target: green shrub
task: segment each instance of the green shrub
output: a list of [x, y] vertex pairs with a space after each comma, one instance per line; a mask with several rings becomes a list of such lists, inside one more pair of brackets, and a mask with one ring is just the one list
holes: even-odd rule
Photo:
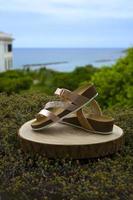
[[38, 77], [39, 83], [37, 86], [33, 86], [32, 90], [37, 89], [43, 91], [48, 94], [53, 94], [54, 91], [59, 87], [63, 88], [67, 88], [71, 90], [73, 90], [77, 88], [83, 81], [87, 81], [90, 80], [93, 75], [96, 71], [100, 71], [98, 69], [90, 65], [87, 66], [74, 68], [76, 69], [71, 72], [59, 72], [44, 68], [45, 69], [40, 69], [38, 73]]
[[60, 72], [49, 69], [46, 69], [45, 67], [38, 70], [32, 70], [34, 71], [28, 70], [15, 70], [9, 71], [2, 73], [0, 73], [0, 92], [5, 92], [9, 94], [13, 92], [15, 93], [19, 93], [24, 90], [40, 92], [43, 92], [47, 94], [53, 94], [57, 87], [62, 87], [67, 88], [73, 90], [77, 88], [83, 80], [84, 81], [90, 80], [90, 78], [98, 69], [90, 65], [82, 67], [77, 67], [74, 71], [70, 72]]
[[5, 93], [10, 94], [14, 92], [17, 93], [21, 92], [19, 91], [27, 90], [29, 89], [32, 83], [32, 79], [26, 74], [25, 75], [25, 71], [17, 70], [19, 71], [15, 70], [17, 71], [12, 70], [14, 71], [9, 71], [1, 73], [0, 74], [0, 92], [7, 92]]
[[99, 93], [99, 100], [102, 104], [102, 105], [106, 107], [110, 106], [110, 107], [115, 105], [132, 107], [133, 105], [133, 58], [133, 48], [132, 48], [128, 50], [126, 56], [122, 58], [121, 58], [111, 67], [104, 67], [98, 72], [94, 74], [91, 80], [95, 84], [98, 89]]
[[17, 134], [18, 129], [25, 121], [32, 119], [37, 112], [41, 109], [48, 100], [54, 97], [45, 97], [43, 93], [38, 95], [34, 94], [20, 95], [12, 95], [8, 96], [4, 94], [0, 94], [0, 195], [2, 200], [32, 200], [56, 199], [89, 200], [110, 200], [114, 199], [125, 200], [133, 200], [133, 178], [132, 174], [133, 166], [133, 125], [132, 121], [133, 117], [133, 109], [126, 110], [122, 109], [106, 111], [111, 113], [116, 119], [116, 124], [120, 125], [124, 129], [125, 137], [125, 145], [123, 151], [114, 155], [103, 158], [80, 161], [77, 160], [73, 161], [71, 159], [53, 160], [49, 160], [44, 156], [29, 154], [24, 154], [21, 149], [20, 143]]

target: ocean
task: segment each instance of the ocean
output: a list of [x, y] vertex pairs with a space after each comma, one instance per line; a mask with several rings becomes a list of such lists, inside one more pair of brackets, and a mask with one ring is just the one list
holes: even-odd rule
[[110, 66], [116, 62], [116, 60], [124, 55], [124, 49], [120, 48], [14, 48], [13, 51], [14, 58], [13, 59], [13, 68], [23, 68], [24, 65], [29, 65], [33, 64], [38, 66], [31, 67], [33, 68], [31, 69], [37, 69], [39, 68], [38, 64], [46, 65], [47, 68], [50, 68], [59, 71], [72, 71], [75, 67], [88, 65], [89, 64], [93, 65], [97, 67], [106, 66]]

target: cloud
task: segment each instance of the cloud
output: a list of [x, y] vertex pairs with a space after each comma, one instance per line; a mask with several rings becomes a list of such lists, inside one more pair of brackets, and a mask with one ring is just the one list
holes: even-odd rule
[[13, 33], [14, 37], [17, 38], [14, 42], [16, 46], [23, 46], [58, 47], [60, 46], [65, 47], [78, 47], [99, 46], [97, 47], [106, 46], [127, 46], [133, 41], [132, 37], [133, 33], [133, 14], [132, 10], [133, 6], [133, 1], [129, 0], [113, 0], [109, 1], [105, 0], [34, 0], [30, 1], [24, 0], [9, 0], [11, 1], [0, 0], [0, 29], [4, 31]]
[[11, 1], [0, 0], [0, 10], [2, 11], [15, 12], [13, 11], [20, 12], [29, 12], [58, 17], [61, 19], [69, 19], [73, 20], [74, 16], [76, 18], [82, 19], [91, 18], [133, 18], [133, 14], [132, 10], [133, 6], [133, 1], [127, 0], [113, 0], [109, 1], [105, 0], [57, 0], [34, 0], [30, 1], [24, 0], [9, 0]]

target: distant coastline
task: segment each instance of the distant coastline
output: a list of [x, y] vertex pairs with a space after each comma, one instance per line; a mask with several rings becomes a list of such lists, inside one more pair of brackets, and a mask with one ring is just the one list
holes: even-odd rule
[[114, 62], [116, 60], [108, 59], [103, 59], [99, 60], [95, 60], [95, 62], [99, 63], [110, 62]]
[[22, 66], [24, 68], [28, 68], [41, 67], [53, 65], [56, 65], [59, 64], [57, 65], [69, 63], [66, 61], [62, 61], [60, 62], [56, 61], [56, 62], [42, 63], [31, 64], [27, 64]]
[[14, 68], [22, 68], [22, 66], [28, 66], [32, 65], [34, 69], [37, 65], [37, 69], [38, 68], [37, 64], [39, 63], [40, 67], [42, 67], [45, 65], [49, 68], [60, 71], [72, 71], [75, 67], [79, 66], [92, 65], [98, 67], [105, 65], [109, 66], [115, 63], [116, 60], [124, 55], [126, 49], [122, 48], [14, 48]]

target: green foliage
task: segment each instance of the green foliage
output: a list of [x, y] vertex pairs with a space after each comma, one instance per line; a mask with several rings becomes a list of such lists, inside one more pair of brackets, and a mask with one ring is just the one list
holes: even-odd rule
[[36, 86], [36, 90], [37, 89], [41, 88], [41, 91], [43, 91], [48, 94], [53, 94], [57, 87], [62, 87], [67, 88], [71, 90], [73, 90], [75, 89], [84, 81], [90, 80], [91, 76], [97, 71], [98, 71], [98, 69], [90, 65], [87, 66], [83, 67], [79, 67], [75, 68], [75, 70], [71, 72], [58, 72], [44, 68], [45, 69], [40, 69], [40, 72], [38, 73], [39, 77], [38, 75], [39, 84], [34, 87], [33, 85], [32, 90], [34, 90]]
[[[85, 200], [108, 200], [113, 199], [117, 200], [126, 199], [133, 199], [133, 178], [132, 173], [133, 167], [133, 125], [132, 121], [133, 117], [133, 89], [133, 48], [126, 50], [126, 57], [121, 58], [111, 67], [104, 67], [100, 69], [97, 69], [91, 66], [79, 67], [73, 71], [68, 73], [56, 71], [44, 68], [37, 71], [23, 70], [14, 70], [0, 73], [0, 92], [5, 92], [5, 94], [0, 93], [0, 200], [32, 200], [60, 199]], [[125, 144], [123, 151], [111, 156], [105, 158], [80, 161], [73, 161], [70, 159], [54, 160], [50, 160], [43, 156], [37, 154], [33, 156], [32, 152], [28, 154], [23, 154], [17, 134], [18, 130], [22, 124], [28, 120], [32, 119], [35, 114], [41, 109], [48, 100], [52, 100], [54, 97], [45, 96], [44, 93], [51, 94], [58, 87], [64, 87], [73, 90], [81, 85], [86, 84], [90, 81], [94, 83], [98, 89], [99, 95], [98, 99], [103, 106], [110, 107], [110, 110], [106, 110], [105, 112], [110, 113], [116, 120], [116, 124], [117, 124], [124, 129], [125, 137]], [[11, 92], [19, 93], [26, 90], [26, 93], [12, 95]], [[111, 109], [115, 106], [115, 110]]]
[[6, 92], [7, 94], [11, 94], [12, 92], [19, 93], [20, 91], [29, 89], [32, 83], [32, 79], [27, 75], [28, 74], [24, 72], [26, 71], [16, 70], [17, 71], [13, 70], [11, 70], [13, 71], [9, 71], [1, 73], [0, 74], [0, 92]]
[[59, 72], [49, 69], [43, 68], [36, 71], [24, 70], [15, 70], [9, 71], [2, 73], [0, 73], [0, 92], [5, 92], [9, 94], [13, 92], [18, 93], [24, 90], [40, 92], [43, 92], [47, 94], [53, 94], [53, 93], [57, 87], [64, 87], [73, 90], [75, 89], [84, 81], [90, 80], [90, 78], [98, 69], [93, 67], [90, 65], [83, 67], [77, 67], [74, 71], [67, 73], [69, 72]]
[[71, 90], [75, 89], [81, 85], [87, 84], [92, 81], [96, 86], [99, 93], [98, 99], [102, 106], [106, 107], [117, 106], [132, 107], [133, 105], [133, 48], [131, 48], [126, 51], [125, 57], [121, 58], [111, 67], [103, 67], [99, 69], [89, 65], [83, 67], [79, 67], [75, 68], [72, 72], [59, 72], [49, 69], [43, 68], [39, 70], [35, 71], [25, 70], [20, 70], [8, 71], [0, 74], [0, 92], [5, 92], [9, 94], [13, 92], [18, 93], [25, 90], [28, 90], [28, 92], [42, 92], [46, 94], [53, 94], [57, 87], [62, 87], [67, 88]]
[[110, 200], [114, 199], [117, 200], [126, 199], [130, 200], [133, 199], [133, 178], [132, 174], [133, 166], [133, 125], [132, 121], [133, 117], [133, 109], [125, 110], [119, 109], [115, 111], [105, 111], [110, 113], [116, 118], [116, 123], [124, 129], [125, 137], [125, 145], [123, 151], [108, 157], [90, 160], [78, 161], [79, 160], [73, 161], [71, 159], [53, 160], [49, 160], [44, 156], [29, 154], [23, 154], [17, 134], [18, 130], [22, 124], [28, 120], [32, 119], [35, 114], [41, 109], [48, 100], [52, 99], [52, 97], [46, 97], [43, 93], [38, 95], [34, 94], [19, 95], [17, 94], [8, 96], [4, 94], [0, 94], [0, 196], [2, 200], [42, 200], [51, 199], [94, 200]]
[[111, 67], [104, 67], [97, 73], [95, 73], [91, 80], [92, 80], [98, 89], [99, 93], [99, 100], [105, 107], [109, 106], [113, 106], [115, 105], [132, 107], [133, 105], [133, 59], [133, 48], [127, 50], [127, 53], [125, 57], [121, 58]]

